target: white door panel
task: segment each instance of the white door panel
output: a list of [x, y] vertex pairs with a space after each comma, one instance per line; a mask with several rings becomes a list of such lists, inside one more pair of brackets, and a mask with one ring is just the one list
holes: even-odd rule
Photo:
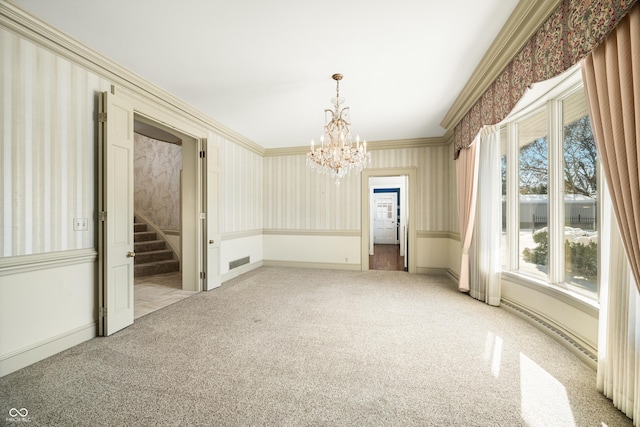
[[374, 243], [377, 244], [398, 244], [397, 233], [397, 193], [374, 193]]
[[100, 335], [110, 335], [132, 324], [134, 319], [134, 243], [133, 224], [134, 220], [133, 187], [133, 133], [134, 115], [133, 106], [117, 98], [113, 94], [105, 92], [100, 97], [101, 116], [100, 125], [101, 161], [101, 205], [100, 210], [104, 212], [100, 229], [102, 258], [100, 300], [101, 314]]

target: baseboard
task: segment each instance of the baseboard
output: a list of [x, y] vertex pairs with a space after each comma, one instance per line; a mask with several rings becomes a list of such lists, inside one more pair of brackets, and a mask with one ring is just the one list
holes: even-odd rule
[[512, 313], [526, 320], [533, 325], [556, 340], [594, 370], [597, 368], [597, 350], [577, 336], [545, 316], [509, 299], [502, 298], [501, 302], [501, 306]]
[[341, 270], [361, 271], [361, 264], [339, 263], [327, 263], [309, 262], [287, 261], [268, 260], [264, 260], [263, 262], [265, 266], [289, 267], [298, 268], [324, 269]]
[[448, 268], [447, 269], [447, 276], [457, 283], [459, 282], [459, 274]]
[[32, 345], [0, 357], [0, 377], [4, 376], [42, 360], [67, 349], [94, 338], [97, 336], [97, 324], [93, 322]]
[[248, 264], [242, 266], [229, 271], [221, 276], [221, 283], [223, 283], [239, 276], [253, 270], [263, 266], [263, 260], [257, 262]]
[[433, 275], [448, 275], [448, 270], [447, 268], [425, 267], [416, 267], [416, 273], [420, 274]]

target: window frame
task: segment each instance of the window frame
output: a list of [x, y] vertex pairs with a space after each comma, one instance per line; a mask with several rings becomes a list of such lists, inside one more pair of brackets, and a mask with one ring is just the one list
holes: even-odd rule
[[[526, 94], [516, 106], [510, 115], [499, 124], [500, 128], [506, 128], [507, 139], [506, 153], [507, 171], [506, 226], [507, 262], [502, 271], [503, 278], [537, 288], [548, 288], [555, 294], [560, 293], [589, 304], [597, 304], [600, 290], [600, 272], [602, 263], [601, 244], [598, 245], [598, 275], [596, 279], [596, 292], [591, 292], [565, 282], [564, 243], [565, 210], [564, 201], [564, 151], [562, 109], [563, 101], [580, 89], [584, 88], [580, 68], [577, 66], [567, 72], [542, 84]], [[519, 157], [518, 124], [545, 109], [547, 114], [548, 162], [548, 211], [549, 257], [547, 278], [527, 274], [519, 269], [519, 229], [520, 225], [519, 186]], [[601, 198], [603, 181], [598, 160], [597, 173], [598, 202], [597, 207], [599, 240], [604, 227]]]

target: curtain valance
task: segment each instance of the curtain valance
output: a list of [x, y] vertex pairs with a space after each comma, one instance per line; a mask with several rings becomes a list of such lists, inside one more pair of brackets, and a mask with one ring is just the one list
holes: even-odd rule
[[598, 46], [638, 0], [564, 0], [550, 16], [486, 91], [454, 128], [454, 159], [458, 158], [461, 149], [469, 147], [483, 125], [493, 125], [498, 123], [508, 115], [530, 85], [536, 82], [547, 80], [561, 73], [577, 63]]

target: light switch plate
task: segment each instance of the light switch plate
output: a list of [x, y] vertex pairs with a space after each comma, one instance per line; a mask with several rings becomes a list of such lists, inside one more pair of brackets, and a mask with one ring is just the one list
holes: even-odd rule
[[74, 218], [73, 223], [74, 232], [75, 231], [87, 231], [88, 229], [88, 219], [86, 218]]

